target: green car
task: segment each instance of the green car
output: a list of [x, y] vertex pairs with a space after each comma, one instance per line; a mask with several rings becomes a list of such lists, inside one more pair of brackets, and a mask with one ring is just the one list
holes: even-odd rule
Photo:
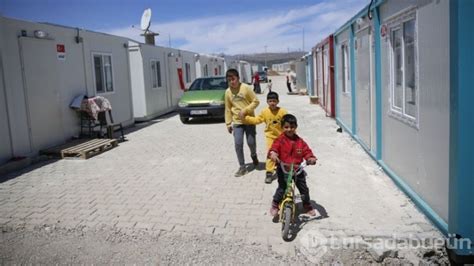
[[193, 117], [200, 117], [224, 119], [224, 112], [225, 107], [224, 102], [224, 97], [227, 86], [226, 78], [223, 76], [217, 76], [215, 77], [210, 77], [198, 78], [193, 82], [188, 90], [184, 94], [179, 101], [177, 110], [180, 116], [181, 122], [186, 123]]

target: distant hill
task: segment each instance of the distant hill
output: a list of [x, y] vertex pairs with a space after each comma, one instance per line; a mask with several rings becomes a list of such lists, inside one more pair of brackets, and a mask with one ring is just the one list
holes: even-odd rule
[[251, 63], [255, 63], [264, 65], [266, 59], [267, 66], [271, 66], [273, 64], [278, 64], [287, 62], [292, 60], [299, 59], [306, 54], [303, 52], [291, 52], [289, 53], [268, 53], [248, 54], [226, 55], [219, 55], [231, 60], [242, 60], [247, 61]]

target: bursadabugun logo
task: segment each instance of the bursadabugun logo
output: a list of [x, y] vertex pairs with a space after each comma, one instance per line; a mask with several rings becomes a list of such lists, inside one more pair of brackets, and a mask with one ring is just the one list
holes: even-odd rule
[[308, 260], [314, 263], [320, 262], [323, 257], [326, 253], [331, 250], [344, 249], [350, 249], [367, 248], [368, 244], [360, 237], [350, 237], [345, 234], [346, 233], [340, 232], [336, 235], [325, 235], [317, 230], [309, 230], [309, 231], [302, 233], [300, 240], [301, 246], [300, 250], [303, 255], [305, 255]]
[[[314, 263], [320, 262], [324, 255], [331, 251], [344, 249], [351, 250], [366, 250], [378, 261], [386, 257], [396, 256], [398, 251], [413, 252], [413, 254], [419, 254], [418, 250], [431, 250], [435, 251], [443, 249], [446, 242], [445, 238], [438, 234], [424, 236], [413, 234], [398, 235], [394, 234], [385, 236], [349, 236], [340, 231], [335, 234], [324, 234], [317, 230], [310, 230], [300, 233], [300, 251], [310, 261]], [[469, 239], [455, 239], [448, 244], [457, 247], [470, 247], [472, 243]]]
[[322, 257], [326, 254], [329, 248], [329, 243], [328, 239], [322, 233], [317, 230], [310, 230], [303, 233], [299, 236], [301, 246], [300, 250], [303, 255], [311, 262], [316, 263], [320, 261]]

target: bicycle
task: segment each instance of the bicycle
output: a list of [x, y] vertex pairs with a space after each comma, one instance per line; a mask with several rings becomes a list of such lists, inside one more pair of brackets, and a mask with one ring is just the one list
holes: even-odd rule
[[[286, 188], [285, 195], [279, 206], [280, 207], [279, 220], [282, 224], [282, 236], [283, 240], [287, 241], [291, 240], [290, 235], [290, 226], [294, 223], [295, 219], [296, 209], [296, 202], [295, 204], [296, 197], [295, 190], [296, 182], [294, 181], [307, 165], [306, 161], [303, 161], [295, 171], [293, 163], [287, 164], [280, 162], [280, 165], [283, 172], [287, 177], [287, 184]], [[290, 166], [290, 170], [286, 172], [285, 166]]]

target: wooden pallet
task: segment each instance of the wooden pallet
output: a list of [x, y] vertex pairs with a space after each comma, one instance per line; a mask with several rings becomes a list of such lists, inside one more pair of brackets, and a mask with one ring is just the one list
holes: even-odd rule
[[62, 158], [74, 157], [75, 158], [79, 157], [83, 159], [87, 159], [91, 157], [113, 148], [118, 145], [117, 139], [79, 139], [66, 144], [55, 147], [45, 150], [41, 151], [41, 154], [50, 155], [60, 156]]

